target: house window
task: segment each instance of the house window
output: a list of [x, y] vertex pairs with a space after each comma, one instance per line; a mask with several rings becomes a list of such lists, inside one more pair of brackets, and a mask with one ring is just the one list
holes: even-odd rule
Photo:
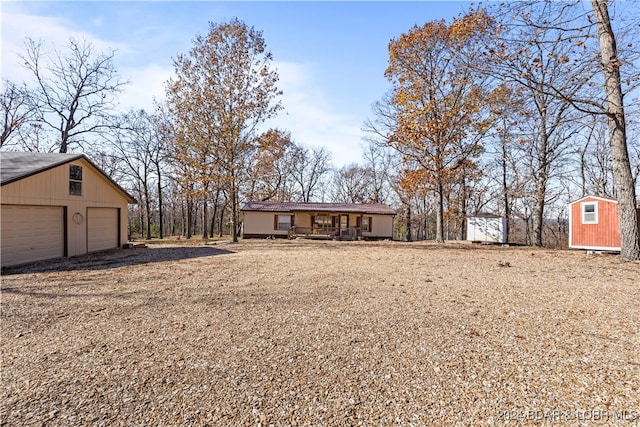
[[331, 229], [333, 226], [333, 221], [331, 216], [329, 215], [317, 215], [314, 219], [313, 227], [315, 228], [324, 229]]
[[595, 202], [588, 202], [586, 203], [582, 203], [581, 208], [582, 206], [582, 224], [598, 224], [598, 204]]
[[276, 215], [276, 229], [279, 230], [288, 230], [291, 228], [292, 222], [292, 216], [290, 215]]
[[371, 232], [372, 230], [371, 225], [372, 227], [372, 217], [362, 217], [362, 222], [361, 229], [362, 227], [362, 232]]
[[82, 166], [74, 165], [70, 165], [69, 172], [69, 195], [82, 196], [82, 188], [83, 170]]

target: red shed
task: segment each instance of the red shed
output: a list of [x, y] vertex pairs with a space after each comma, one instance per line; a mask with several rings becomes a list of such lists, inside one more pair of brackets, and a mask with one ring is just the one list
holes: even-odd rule
[[[608, 197], [592, 196], [586, 196], [569, 204], [569, 247], [579, 249], [620, 251], [620, 226], [617, 200]], [[640, 207], [638, 211], [640, 218]]]

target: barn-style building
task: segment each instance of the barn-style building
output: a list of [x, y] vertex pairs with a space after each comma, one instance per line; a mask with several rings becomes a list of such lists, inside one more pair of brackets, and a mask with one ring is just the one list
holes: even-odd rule
[[11, 266], [41, 260], [85, 254], [91, 252], [120, 247], [127, 241], [128, 204], [136, 203], [135, 199], [110, 178], [84, 155], [80, 154], [2, 152], [0, 156], [0, 204], [1, 266]]
[[[585, 196], [569, 204], [569, 248], [603, 251], [620, 251], [621, 247], [620, 238], [620, 225], [618, 203], [614, 198], [598, 196]], [[640, 205], [638, 211], [640, 224]]]

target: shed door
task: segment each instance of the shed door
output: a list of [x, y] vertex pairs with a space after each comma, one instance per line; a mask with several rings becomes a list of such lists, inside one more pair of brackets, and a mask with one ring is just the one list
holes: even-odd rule
[[119, 208], [87, 208], [87, 251], [90, 252], [115, 248], [119, 247]]
[[0, 231], [1, 239], [1, 265], [6, 266], [15, 265], [35, 261], [63, 257], [65, 241], [64, 234], [64, 207], [16, 205], [1, 205], [1, 227]]

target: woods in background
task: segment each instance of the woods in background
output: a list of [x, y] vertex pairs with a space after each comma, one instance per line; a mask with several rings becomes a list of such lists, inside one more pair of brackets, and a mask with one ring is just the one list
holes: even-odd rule
[[436, 21], [409, 29], [388, 43], [389, 61], [385, 74], [391, 87], [373, 107], [371, 118], [362, 125], [366, 135], [361, 162], [338, 167], [325, 147], [309, 147], [285, 129], [270, 129], [266, 123], [282, 110], [277, 70], [261, 32], [238, 20], [210, 24], [208, 34], [195, 36], [191, 50], [174, 58], [174, 75], [166, 84], [166, 97], [151, 111], [115, 112], [115, 102], [124, 85], [113, 64], [114, 51], [96, 52], [89, 43], [73, 39], [63, 50], [27, 38], [22, 58], [33, 77], [30, 83], [3, 81], [2, 98], [4, 125], [0, 143], [3, 150], [85, 152], [105, 171], [135, 196], [139, 203], [130, 209], [130, 230], [133, 237], [197, 236], [208, 237], [230, 235], [235, 242], [241, 230], [240, 206], [246, 200], [367, 203], [387, 203], [397, 208], [397, 239], [465, 239], [465, 217], [485, 213], [507, 217], [509, 241], [523, 244], [563, 246], [567, 231], [567, 202], [588, 194], [616, 197], [621, 202], [623, 259], [640, 259], [640, 240], [634, 206], [640, 171], [640, 141], [638, 129], [638, 82], [638, 14], [615, 15], [615, 4], [593, 0], [591, 9], [581, 2], [522, 1], [476, 8], [450, 22]]

